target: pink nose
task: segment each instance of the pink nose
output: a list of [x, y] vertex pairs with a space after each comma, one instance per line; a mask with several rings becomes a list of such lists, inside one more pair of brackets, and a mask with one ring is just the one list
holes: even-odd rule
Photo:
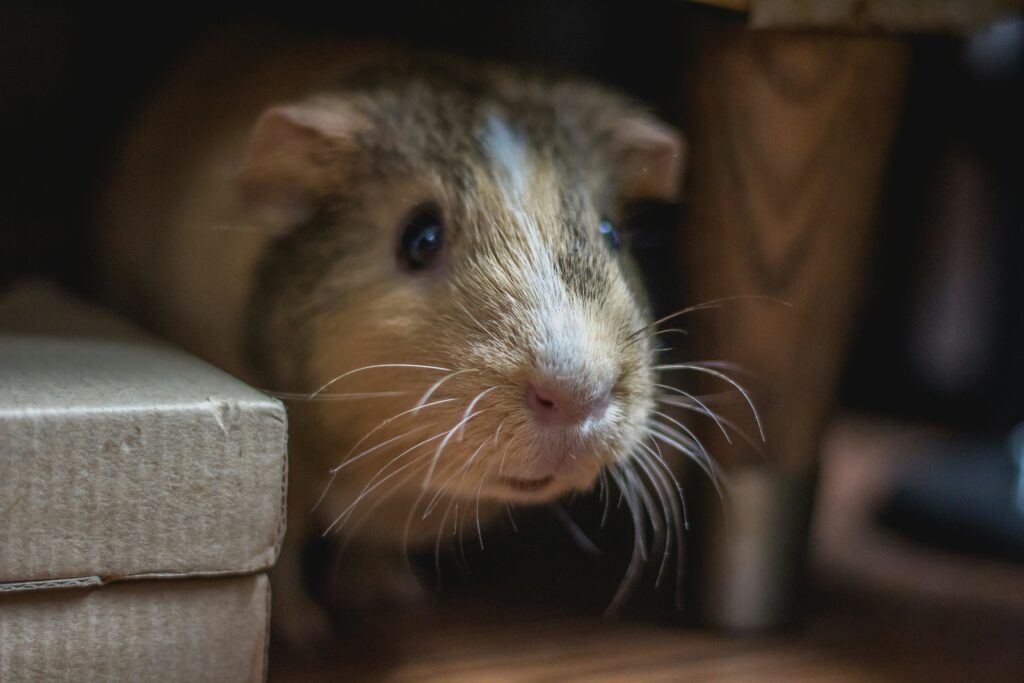
[[611, 400], [611, 390], [585, 391], [572, 381], [547, 381], [543, 382], [531, 382], [527, 388], [525, 400], [536, 420], [542, 424], [553, 425], [569, 425], [581, 423], [587, 420], [600, 418], [606, 411]]

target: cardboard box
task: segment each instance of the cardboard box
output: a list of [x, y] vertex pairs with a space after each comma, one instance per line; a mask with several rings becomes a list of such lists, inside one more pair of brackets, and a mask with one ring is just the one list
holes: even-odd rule
[[[74, 301], [47, 286], [26, 286], [0, 299], [0, 681], [55, 677], [67, 680], [261, 680], [268, 609], [265, 571], [275, 562], [284, 533], [286, 476], [286, 419], [282, 404], [203, 362], [144, 334], [101, 309]], [[221, 667], [200, 676], [194, 663], [213, 658], [219, 647]], [[213, 581], [154, 581], [150, 579], [252, 575]], [[79, 670], [74, 662], [94, 662]], [[41, 647], [56, 638], [60, 646]]]
[[200, 580], [118, 582], [102, 588], [36, 591], [0, 596], [0, 681], [18, 683], [25, 681], [107, 681], [112, 682], [177, 681], [221, 683], [231, 681], [260, 681], [265, 678], [267, 629], [269, 612], [269, 584], [265, 573], [249, 576]]

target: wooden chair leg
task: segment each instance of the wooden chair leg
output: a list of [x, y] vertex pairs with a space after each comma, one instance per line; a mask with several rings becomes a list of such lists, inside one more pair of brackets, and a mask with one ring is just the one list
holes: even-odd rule
[[[697, 572], [697, 592], [711, 621], [728, 627], [754, 629], [779, 624], [790, 613], [799, 557], [804, 543], [821, 431], [830, 413], [854, 314], [875, 210], [903, 92], [908, 48], [892, 37], [748, 30], [737, 21], [706, 17], [695, 31], [696, 50], [688, 113], [693, 150], [691, 212], [683, 242], [687, 301], [695, 303], [739, 294], [785, 301], [785, 305], [755, 298], [731, 302], [692, 321], [697, 357], [735, 362], [751, 375], [737, 379], [748, 384], [764, 425], [763, 457], [709, 429], [701, 433], [705, 443], [737, 484], [730, 500], [729, 533], [711, 533], [702, 553], [704, 571]], [[749, 415], [730, 405], [724, 413], [759, 440]], [[722, 508], [716, 501], [704, 510], [707, 515]]]

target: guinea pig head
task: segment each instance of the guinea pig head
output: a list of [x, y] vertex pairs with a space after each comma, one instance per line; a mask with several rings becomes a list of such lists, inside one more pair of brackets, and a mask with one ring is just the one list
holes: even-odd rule
[[293, 408], [293, 437], [323, 455], [331, 467], [358, 471], [356, 495], [411, 485], [428, 492], [511, 501], [543, 501], [592, 486], [602, 469], [640, 449], [654, 398], [649, 306], [619, 224], [625, 207], [638, 200], [672, 200], [679, 188], [684, 150], [678, 135], [625, 100], [599, 87], [574, 82], [463, 73], [451, 78], [403, 73], [387, 78], [355, 79], [340, 89], [267, 111], [256, 125], [243, 179], [247, 200], [278, 222], [282, 233], [267, 250], [254, 301], [251, 334], [267, 383], [302, 395]]

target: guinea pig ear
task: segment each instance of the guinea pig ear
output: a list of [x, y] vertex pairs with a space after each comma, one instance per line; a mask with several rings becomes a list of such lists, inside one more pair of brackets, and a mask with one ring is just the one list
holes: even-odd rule
[[613, 142], [618, 156], [619, 170], [619, 191], [623, 198], [629, 200], [650, 200], [673, 201], [680, 197], [686, 162], [686, 143], [679, 133], [651, 117], [641, 114], [635, 114], [620, 120], [613, 133]]
[[242, 198], [267, 222], [282, 228], [300, 223], [311, 215], [315, 208], [317, 200], [325, 196], [343, 180], [343, 158], [355, 150], [354, 136], [363, 126], [359, 116], [341, 104], [332, 102], [328, 104], [310, 103], [276, 106], [264, 111], [254, 126], [240, 176]]

